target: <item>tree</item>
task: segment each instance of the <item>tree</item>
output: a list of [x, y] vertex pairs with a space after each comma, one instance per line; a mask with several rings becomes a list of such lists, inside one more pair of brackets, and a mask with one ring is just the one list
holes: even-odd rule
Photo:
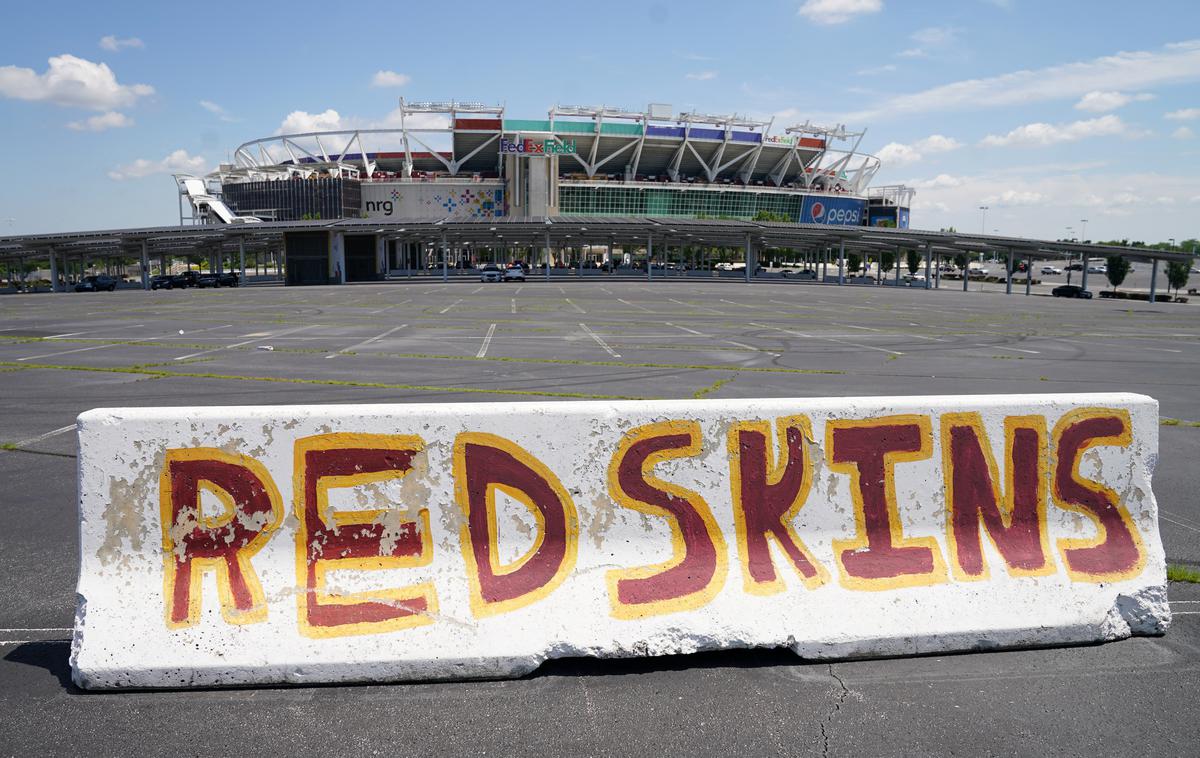
[[854, 253], [847, 254], [847, 271], [851, 274], [856, 274], [861, 269], [862, 263], [861, 257]]
[[906, 265], [911, 275], [915, 275], [919, 270], [922, 259], [920, 254], [917, 250], [911, 249], [906, 252]]
[[1125, 279], [1130, 267], [1129, 261], [1122, 256], [1109, 256], [1106, 261], [1106, 276], [1114, 291], [1122, 284]]
[[755, 221], [780, 222], [788, 222], [792, 220], [787, 215], [766, 210], [759, 210], [752, 219]]
[[880, 266], [883, 273], [887, 274], [893, 269], [896, 263], [896, 253], [890, 251], [886, 251], [882, 253], [880, 260]]
[[1178, 295], [1179, 289], [1187, 284], [1189, 277], [1189, 264], [1186, 262], [1177, 261], [1167, 262], [1166, 271], [1169, 287], [1173, 287]]
[[954, 262], [956, 267], [961, 270], [965, 270], [968, 265], [968, 256], [964, 253], [959, 253], [954, 256]]

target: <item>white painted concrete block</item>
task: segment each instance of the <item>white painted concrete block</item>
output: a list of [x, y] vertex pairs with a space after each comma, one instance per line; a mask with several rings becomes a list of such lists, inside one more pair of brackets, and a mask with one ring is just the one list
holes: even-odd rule
[[806, 658], [842, 658], [1088, 642], [1163, 632], [1169, 624], [1164, 561], [1151, 482], [1157, 451], [1157, 402], [1133, 394], [1059, 395], [367, 406], [98, 409], [79, 416], [81, 559], [72, 665], [75, 682], [86, 688], [207, 686], [286, 682], [388, 681], [520, 676], [551, 657], [660, 655], [729, 648], [787, 646]]

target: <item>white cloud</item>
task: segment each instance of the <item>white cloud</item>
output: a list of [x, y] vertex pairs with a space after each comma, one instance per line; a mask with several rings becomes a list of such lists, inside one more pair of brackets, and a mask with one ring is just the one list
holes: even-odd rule
[[702, 81], [706, 81], [714, 79], [717, 77], [717, 72], [713, 71], [703, 71], [699, 72], [687, 73], [684, 77], [690, 80]]
[[924, 48], [909, 48], [897, 53], [897, 57], [914, 59], [919, 58], [925, 58], [929, 57], [929, 53]]
[[153, 87], [143, 84], [125, 85], [118, 83], [111, 69], [105, 63], [96, 63], [67, 54], [49, 58], [46, 72], [39, 74], [32, 69], [13, 66], [0, 67], [0, 95], [10, 98], [31, 101], [48, 101], [64, 106], [71, 106], [106, 111], [133, 105], [138, 99], [155, 93]]
[[197, 102], [201, 107], [218, 117], [219, 120], [226, 122], [235, 122], [238, 120], [232, 116], [221, 106], [213, 101], [205, 100], [201, 100]]
[[996, 147], [1019, 146], [1045, 146], [1101, 136], [1121, 136], [1133, 138], [1145, 136], [1145, 133], [1132, 129], [1117, 116], [1107, 115], [1093, 119], [1077, 121], [1058, 125], [1038, 122], [1020, 126], [1004, 135], [987, 135], [980, 143], [984, 145]]
[[923, 46], [936, 46], [948, 44], [957, 40], [960, 31], [957, 27], [943, 26], [937, 27], [927, 27], [916, 31], [909, 37]]
[[1186, 126], [1181, 126], [1172, 132], [1171, 136], [1176, 139], [1186, 140], [1194, 138], [1195, 134], [1193, 130]]
[[860, 122], [906, 114], [962, 109], [1022, 105], [1038, 102], [1081, 97], [1091, 91], [1104, 90], [1130, 91], [1168, 84], [1200, 80], [1200, 40], [1188, 43], [1179, 43], [1154, 51], [1122, 52], [1109, 56], [1034, 70], [1023, 70], [987, 78], [963, 80], [913, 93], [887, 98], [871, 108], [838, 116], [841, 121]]
[[1105, 112], [1115, 110], [1135, 101], [1148, 101], [1154, 99], [1153, 95], [1148, 93], [1128, 94], [1117, 91], [1107, 91], [1095, 90], [1085, 94], [1075, 105], [1075, 109], [1092, 112]]
[[126, 128], [134, 125], [134, 121], [121, 112], [110, 111], [99, 115], [90, 117], [83, 121], [68, 122], [67, 127], [77, 131], [91, 131], [98, 132], [113, 128]]
[[882, 0], [805, 0], [798, 13], [814, 23], [825, 25], [834, 25], [846, 22], [858, 16], [876, 13], [882, 10], [883, 6]]
[[920, 180], [916, 179], [907, 181], [904, 183], [917, 189], [939, 189], [957, 187], [963, 184], [963, 179], [948, 174], [942, 173], [931, 179]]
[[118, 167], [108, 173], [109, 177], [115, 180], [124, 180], [144, 177], [156, 174], [175, 173], [194, 173], [202, 171], [207, 163], [202, 156], [190, 156], [186, 150], [180, 149], [174, 151], [160, 161], [154, 161], [143, 159], [138, 159], [129, 164]]
[[1193, 120], [1200, 119], [1200, 108], [1187, 108], [1165, 113], [1164, 118], [1172, 120]]
[[335, 109], [328, 109], [323, 112], [314, 114], [301, 110], [293, 111], [283, 120], [277, 134], [290, 134], [320, 131], [338, 131], [344, 128], [340, 114]]
[[124, 48], [143, 48], [144, 44], [142, 40], [136, 37], [124, 38], [119, 38], [114, 35], [108, 35], [101, 38], [99, 42], [99, 46], [104, 49], [113, 52], [117, 52]]
[[898, 67], [894, 64], [886, 64], [878, 66], [864, 68], [857, 71], [857, 75], [863, 76], [867, 76], [893, 72], [897, 70]]
[[1026, 206], [1039, 205], [1045, 202], [1047, 198], [1043, 194], [1033, 191], [1007, 190], [1001, 193], [984, 197], [982, 203], [989, 206], [1004, 207]]
[[958, 140], [938, 134], [935, 134], [912, 143], [911, 145], [893, 142], [886, 145], [878, 151], [877, 156], [885, 165], [894, 166], [900, 166], [918, 162], [927, 154], [947, 152], [960, 148], [961, 144]]
[[410, 83], [411, 77], [405, 74], [399, 73], [389, 70], [378, 70], [373, 76], [371, 85], [374, 87], [402, 87]]

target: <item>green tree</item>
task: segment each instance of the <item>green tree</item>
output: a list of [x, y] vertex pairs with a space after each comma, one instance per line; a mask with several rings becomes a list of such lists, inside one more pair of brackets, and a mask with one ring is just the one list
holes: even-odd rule
[[852, 275], [856, 274], [862, 268], [862, 260], [859, 255], [853, 253], [847, 255], [847, 272]]
[[1178, 296], [1179, 289], [1187, 284], [1189, 277], [1189, 263], [1180, 261], [1167, 262], [1166, 273], [1168, 279], [1169, 289], [1173, 286]]
[[1106, 276], [1114, 291], [1122, 284], [1126, 277], [1130, 268], [1129, 261], [1122, 256], [1109, 256], [1106, 261]]
[[792, 220], [787, 215], [766, 210], [759, 210], [752, 219], [755, 221], [780, 222], [788, 222]]
[[896, 253], [890, 251], [886, 251], [882, 253], [880, 260], [880, 266], [882, 271], [886, 274], [892, 271], [896, 263]]
[[920, 254], [917, 250], [911, 249], [906, 251], [906, 265], [911, 275], [915, 275], [919, 270], [922, 259]]
[[959, 253], [954, 256], [954, 263], [957, 268], [964, 271], [967, 267], [969, 259], [966, 253]]

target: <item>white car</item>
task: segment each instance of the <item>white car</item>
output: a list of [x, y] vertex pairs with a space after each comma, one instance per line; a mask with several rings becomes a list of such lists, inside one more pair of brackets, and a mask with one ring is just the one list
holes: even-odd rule
[[1104, 265], [1092, 265], [1087, 268], [1087, 273], [1104, 274], [1107, 272], [1107, 267]]
[[480, 267], [480, 281], [485, 283], [490, 282], [498, 282], [502, 281], [502, 274], [498, 266], [491, 264], [486, 264]]
[[1062, 269], [1051, 265], [1046, 265], [1041, 268], [1040, 273], [1044, 275], [1060, 275], [1064, 273]]
[[526, 282], [526, 276], [522, 267], [515, 266], [505, 270], [503, 274], [503, 281], [513, 281]]

